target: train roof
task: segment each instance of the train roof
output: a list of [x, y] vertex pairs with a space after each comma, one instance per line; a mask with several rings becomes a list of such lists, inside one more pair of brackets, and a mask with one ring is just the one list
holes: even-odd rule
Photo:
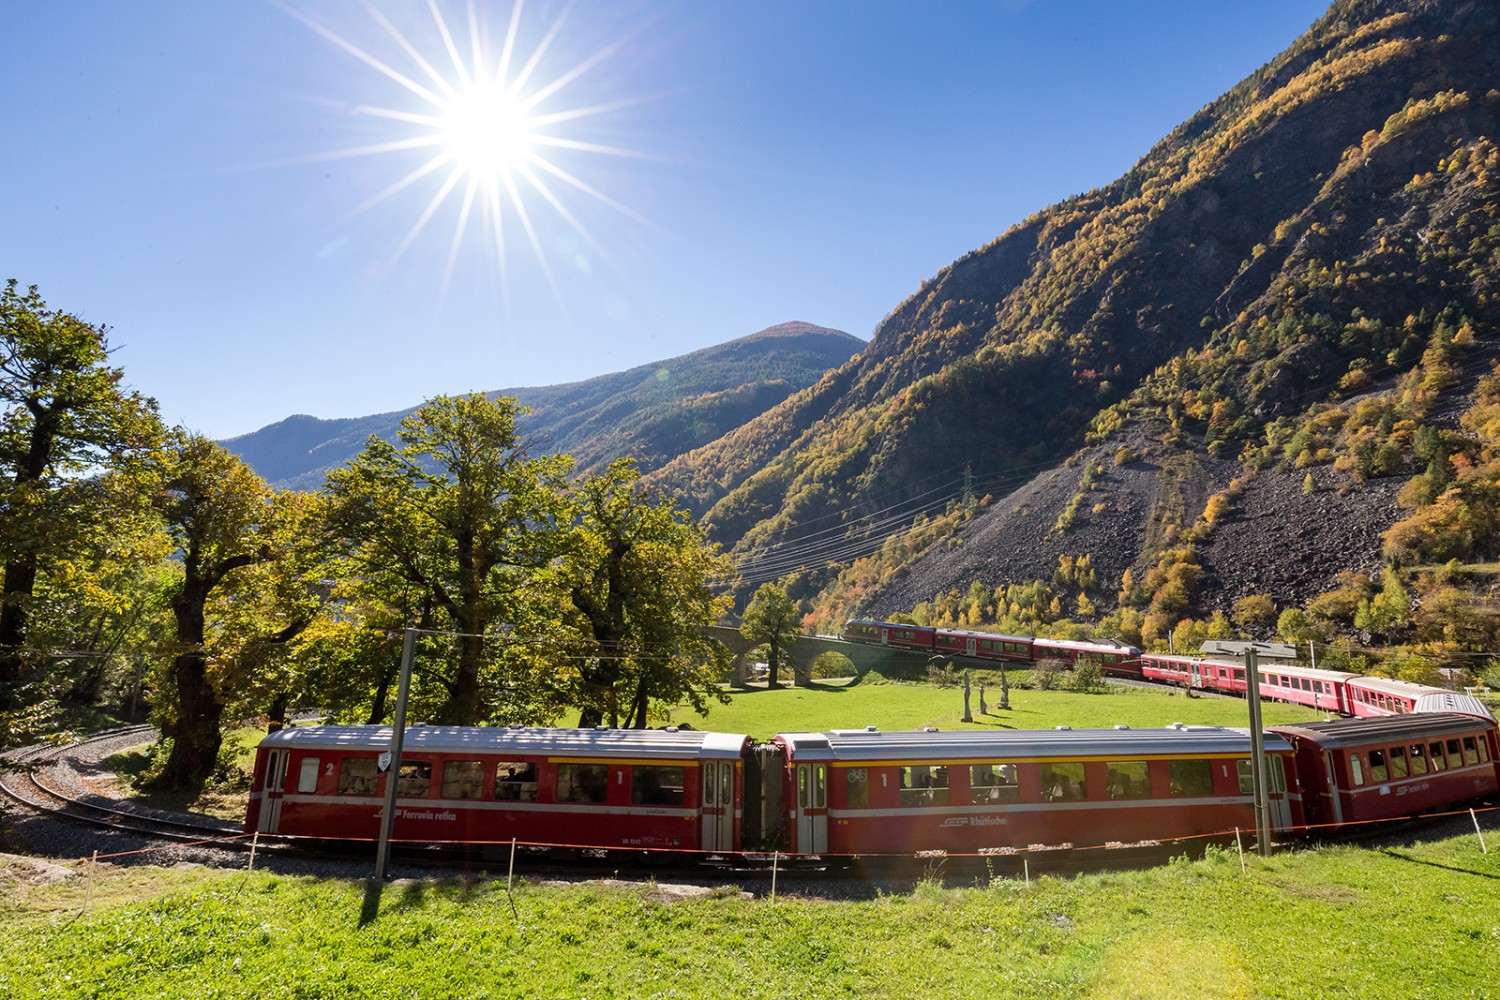
[[1028, 643], [1033, 641], [1033, 637], [1029, 636], [972, 630], [949, 629], [945, 628], [938, 630], [942, 635], [968, 639], [966, 638], [997, 640]]
[[1475, 716], [1480, 718], [1494, 720], [1495, 716], [1486, 704], [1475, 696], [1445, 691], [1419, 696], [1414, 707], [1414, 713], [1429, 713], [1448, 712]]
[[1126, 644], [1107, 641], [1084, 640], [1053, 639], [1042, 637], [1037, 637], [1031, 640], [1036, 644], [1050, 647], [1079, 650], [1116, 652], [1137, 654], [1141, 652], [1139, 648]]
[[1441, 693], [1443, 689], [1433, 687], [1426, 685], [1391, 678], [1371, 676], [1362, 676], [1356, 678], [1354, 682], [1365, 689], [1409, 696], [1417, 696], [1430, 693]]
[[[450, 753], [455, 752], [512, 753], [530, 755], [577, 756], [587, 758], [622, 758], [739, 759], [748, 741], [747, 735], [688, 730], [557, 729], [530, 727], [476, 727], [408, 725], [403, 742], [403, 753], [420, 752]], [[348, 751], [389, 749], [393, 727], [381, 725], [321, 725], [289, 728], [268, 735], [259, 746], [271, 748], [325, 749]]]
[[[870, 730], [780, 734], [776, 739], [787, 745], [792, 760], [824, 760], [836, 762], [916, 761], [1049, 758], [1248, 755], [1251, 751], [1250, 730], [1176, 724], [1162, 729], [1082, 729], [975, 731], [911, 731], [885, 732]], [[1290, 751], [1292, 745], [1283, 738], [1269, 733], [1264, 744], [1268, 751]]]
[[1311, 679], [1335, 679], [1345, 681], [1360, 676], [1354, 672], [1337, 671], [1280, 663], [1260, 663], [1257, 670], [1263, 677], [1267, 674], [1275, 674], [1281, 676], [1303, 677]]
[[1494, 720], [1480, 720], [1472, 716], [1454, 713], [1410, 713], [1397, 715], [1344, 719], [1315, 723], [1271, 727], [1273, 731], [1289, 737], [1305, 739], [1325, 749], [1420, 740], [1460, 733], [1470, 733], [1487, 724], [1493, 728]]

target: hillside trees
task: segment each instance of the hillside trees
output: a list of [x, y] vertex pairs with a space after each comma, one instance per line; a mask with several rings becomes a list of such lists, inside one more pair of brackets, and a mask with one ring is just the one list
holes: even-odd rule
[[55, 562], [88, 543], [80, 537], [102, 521], [101, 504], [109, 497], [98, 488], [96, 473], [143, 451], [160, 432], [153, 401], [121, 386], [123, 371], [110, 365], [105, 327], [91, 325], [74, 315], [49, 308], [33, 286], [22, 292], [13, 278], [0, 293], [0, 558], [4, 575], [0, 585], [0, 711], [12, 706], [6, 690], [21, 680], [26, 663], [34, 597], [39, 578]]
[[724, 648], [702, 632], [727, 609], [728, 599], [716, 596], [710, 587], [712, 579], [728, 577], [729, 565], [705, 540], [700, 529], [669, 499], [643, 492], [634, 462], [620, 459], [599, 475], [584, 478], [573, 488], [574, 523], [554, 576], [565, 603], [566, 621], [577, 637], [568, 644], [573, 654], [565, 675], [573, 681], [569, 701], [580, 709], [579, 727], [595, 726], [608, 719], [612, 725], [645, 728], [651, 699], [689, 703], [701, 713], [710, 697], [726, 698], [715, 686], [727, 663]]

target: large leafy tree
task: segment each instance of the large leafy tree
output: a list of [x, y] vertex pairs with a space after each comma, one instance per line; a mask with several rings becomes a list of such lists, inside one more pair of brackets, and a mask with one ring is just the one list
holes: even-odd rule
[[634, 462], [620, 459], [605, 472], [579, 481], [574, 488], [575, 524], [557, 574], [569, 612], [566, 623], [574, 630], [569, 661], [560, 673], [573, 681], [569, 698], [580, 710], [580, 727], [606, 722], [644, 729], [653, 704], [688, 702], [701, 713], [712, 698], [727, 700], [716, 685], [728, 663], [726, 650], [702, 630], [727, 610], [728, 599], [716, 596], [710, 584], [728, 574], [728, 564], [685, 513], [670, 499], [644, 492]]
[[211, 775], [217, 759], [226, 705], [247, 683], [237, 672], [258, 662], [246, 650], [291, 638], [310, 621], [305, 604], [273, 592], [285, 585], [256, 570], [271, 565], [302, 535], [306, 501], [299, 494], [276, 494], [237, 457], [202, 436], [179, 432], [152, 469], [155, 478], [146, 482], [164, 526], [176, 545], [182, 573], [168, 595], [175, 628], [169, 671], [157, 709], [160, 726], [172, 747], [165, 765], [152, 781], [156, 787], [196, 789]]
[[[78, 545], [80, 535], [108, 519], [100, 516], [96, 473], [142, 452], [160, 433], [153, 401], [123, 387], [121, 369], [110, 366], [105, 328], [48, 307], [33, 286], [22, 292], [13, 278], [0, 293], [0, 566], [0, 689], [12, 687], [22, 676], [28, 657], [28, 639], [38, 578], [54, 561]], [[0, 711], [7, 707], [6, 695], [0, 690]]]
[[747, 640], [768, 646], [768, 687], [775, 688], [778, 683], [778, 669], [783, 660], [790, 662], [790, 650], [799, 633], [801, 614], [796, 602], [790, 598], [785, 589], [773, 583], [767, 583], [758, 588], [744, 614], [740, 632]]
[[504, 675], [509, 642], [502, 641], [504, 630], [523, 633], [536, 615], [534, 575], [553, 561], [564, 540], [567, 509], [565, 495], [566, 457], [528, 457], [515, 428], [515, 400], [474, 395], [434, 398], [401, 422], [398, 446], [374, 437], [346, 468], [330, 473], [331, 521], [372, 590], [397, 593], [421, 592], [422, 618], [408, 622], [447, 633], [430, 639], [423, 653], [445, 653], [448, 640], [456, 645], [449, 655], [422, 655], [421, 688], [439, 687], [438, 699], [424, 690], [413, 691], [419, 705], [426, 698], [434, 721], [468, 725], [515, 714], [518, 704], [536, 701], [536, 687]]

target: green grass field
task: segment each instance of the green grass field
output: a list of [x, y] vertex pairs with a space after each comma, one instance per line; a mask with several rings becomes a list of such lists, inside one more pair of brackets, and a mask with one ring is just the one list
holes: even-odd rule
[[[1158, 727], [1174, 723], [1247, 727], [1247, 703], [1241, 699], [1187, 696], [1167, 689], [1110, 686], [1108, 693], [1083, 695], [1059, 691], [1011, 690], [1011, 711], [997, 710], [999, 689], [987, 689], [990, 715], [980, 716], [977, 687], [971, 693], [972, 724], [964, 724], [962, 688], [939, 688], [928, 684], [864, 683], [847, 687], [835, 682], [819, 682], [811, 688], [753, 689], [735, 692], [729, 705], [712, 705], [706, 716], [678, 711], [673, 720], [712, 730], [744, 733], [763, 739], [780, 732], [862, 728], [871, 724], [883, 730], [911, 730], [933, 725], [941, 729], [1046, 729], [1065, 724], [1077, 728], [1107, 728], [1111, 726]], [[1300, 706], [1264, 703], [1262, 716], [1266, 725], [1306, 721], [1323, 717]]]
[[0, 862], [0, 994], [13, 998], [385, 998], [861, 998], [1242, 998], [1493, 998], [1500, 989], [1500, 853], [1484, 855], [1474, 834], [1374, 851], [1343, 847], [1248, 859], [1246, 875], [1233, 852], [1212, 851], [1201, 861], [1178, 860], [1154, 870], [1023, 882], [1008, 878], [963, 889], [924, 883], [856, 902], [767, 897], [760, 882], [752, 899], [729, 887], [686, 900], [659, 884], [518, 885], [508, 898], [504, 881], [483, 878], [402, 883], [373, 889], [360, 882], [199, 870], [89, 869], [56, 884], [37, 884], [25, 864]]

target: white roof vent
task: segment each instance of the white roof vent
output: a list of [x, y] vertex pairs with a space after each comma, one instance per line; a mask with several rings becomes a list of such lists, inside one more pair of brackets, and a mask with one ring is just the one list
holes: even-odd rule
[[1059, 731], [1071, 731], [1072, 727], [1068, 725], [1059, 725], [1054, 728]]

